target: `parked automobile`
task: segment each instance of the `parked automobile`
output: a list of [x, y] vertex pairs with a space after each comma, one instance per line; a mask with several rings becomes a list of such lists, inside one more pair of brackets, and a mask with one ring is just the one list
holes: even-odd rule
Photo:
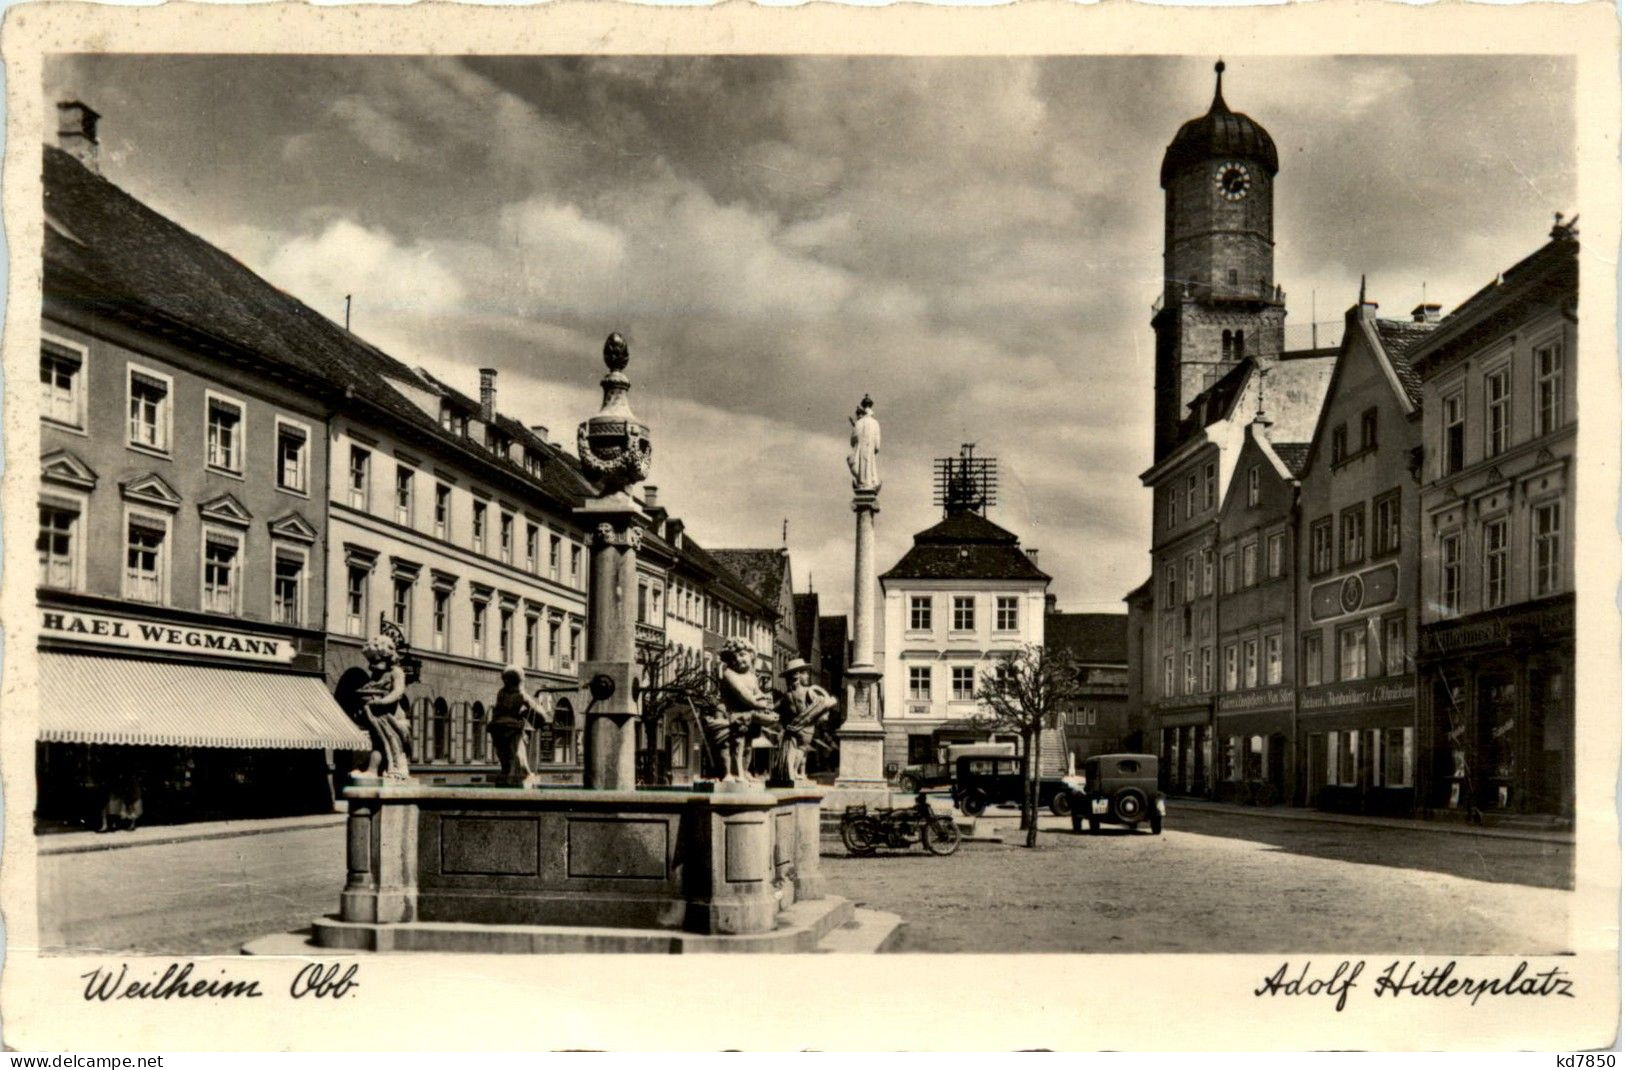
[[992, 743], [953, 744], [946, 747], [946, 761], [927, 763], [914, 763], [903, 767], [898, 774], [897, 788], [900, 792], [913, 793], [951, 786], [957, 761], [961, 756], [1014, 756], [1016, 752], [1015, 743]]
[[1101, 824], [1107, 822], [1135, 828], [1143, 821], [1147, 823], [1152, 834], [1161, 834], [1166, 810], [1165, 798], [1158, 786], [1158, 757], [1153, 754], [1124, 754], [1094, 755], [1083, 762], [1083, 784], [1072, 789], [1070, 799], [1073, 830], [1080, 833], [1085, 820], [1091, 833], [1098, 832]]
[[[1006, 756], [960, 756], [955, 763], [952, 798], [963, 814], [973, 817], [979, 815], [989, 806], [1003, 804], [1020, 804], [1025, 790], [1025, 758]], [[1073, 793], [1083, 787], [1083, 778], [1074, 776], [1041, 777], [1039, 783], [1039, 805], [1062, 817], [1069, 813]]]

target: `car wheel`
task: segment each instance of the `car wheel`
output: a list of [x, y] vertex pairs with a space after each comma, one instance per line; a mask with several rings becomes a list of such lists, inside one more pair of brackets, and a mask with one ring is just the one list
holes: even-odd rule
[[919, 785], [917, 780], [912, 776], [905, 774], [898, 779], [898, 790], [903, 793], [908, 794], [913, 794], [919, 791]]
[[979, 792], [972, 792], [964, 797], [960, 803], [960, 811], [971, 818], [979, 816], [985, 811], [987, 803], [986, 797]]
[[1160, 835], [1163, 830], [1163, 819], [1162, 815], [1153, 811], [1150, 816], [1149, 821], [1150, 832], [1154, 835]]
[[1051, 797], [1050, 808], [1053, 814], [1057, 816], [1067, 816], [1071, 811], [1071, 803], [1068, 794], [1064, 791], [1058, 791]]
[[1140, 789], [1131, 787], [1120, 790], [1113, 800], [1113, 810], [1118, 819], [1126, 823], [1133, 824], [1143, 819], [1146, 815], [1148, 808], [1146, 796]]

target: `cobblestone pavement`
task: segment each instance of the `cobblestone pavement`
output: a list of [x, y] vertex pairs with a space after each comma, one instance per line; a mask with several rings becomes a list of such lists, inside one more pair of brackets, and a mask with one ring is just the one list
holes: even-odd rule
[[[1004, 844], [967, 844], [946, 860], [912, 851], [851, 859], [837, 843], [826, 842], [824, 865], [832, 892], [899, 914], [908, 922], [902, 950], [981, 952], [1042, 951], [1314, 952], [1339, 948], [1428, 954], [1565, 951], [1572, 847], [1405, 830], [1356, 828], [1228, 814], [1176, 812], [1161, 838], [1109, 829], [1098, 836], [1074, 836], [1065, 820], [1045, 818], [1040, 850], [1021, 848], [1012, 817], [982, 818], [982, 829], [1003, 827]], [[44, 948], [232, 955], [248, 939], [305, 926], [312, 917], [334, 911], [343, 880], [344, 830], [333, 826], [250, 836], [41, 857], [42, 938]]]
[[833, 891], [869, 905], [901, 914], [908, 924], [900, 950], [991, 953], [1008, 951], [1303, 953], [1353, 949], [1413, 953], [1550, 953], [1566, 950], [1573, 847], [1406, 830], [1326, 825], [1238, 814], [1180, 813], [1175, 809], [1162, 836], [1107, 827], [1097, 836], [1073, 834], [1066, 820], [1045, 817], [1038, 850], [1022, 848], [1014, 817], [982, 818], [977, 831], [1002, 831], [1003, 844], [966, 844], [948, 860], [927, 856], [919, 848], [865, 859], [848, 858], [840, 845], [826, 842], [823, 866]]

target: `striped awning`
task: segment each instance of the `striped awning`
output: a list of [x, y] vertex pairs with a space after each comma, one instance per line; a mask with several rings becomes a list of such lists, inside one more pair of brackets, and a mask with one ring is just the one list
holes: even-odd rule
[[326, 748], [366, 749], [368, 737], [345, 716], [319, 677], [188, 664], [51, 652], [39, 653], [41, 689], [39, 739], [46, 742], [284, 749]]

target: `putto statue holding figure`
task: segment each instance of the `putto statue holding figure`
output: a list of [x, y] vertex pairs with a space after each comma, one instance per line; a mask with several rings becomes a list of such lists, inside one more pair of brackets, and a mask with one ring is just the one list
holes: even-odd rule
[[358, 724], [368, 732], [371, 744], [366, 767], [356, 770], [357, 775], [381, 777], [385, 779], [404, 780], [410, 777], [411, 729], [405, 705], [409, 677], [403, 664], [405, 641], [399, 630], [386, 624], [381, 633], [367, 641], [362, 650], [368, 663], [367, 680], [354, 690], [352, 703], [345, 704]]
[[719, 685], [723, 706], [707, 715], [704, 724], [708, 740], [722, 762], [723, 781], [740, 781], [750, 777], [749, 759], [752, 740], [778, 724], [773, 697], [762, 690], [754, 670], [755, 653], [749, 643], [739, 639], [728, 640], [721, 652], [723, 667], [719, 675]]
[[523, 671], [516, 665], [505, 668], [502, 673], [502, 685], [492, 706], [488, 729], [499, 764], [499, 781], [503, 786], [529, 787], [531, 772], [528, 757], [528, 741], [536, 722], [551, 723], [552, 717], [540, 701], [543, 693], [539, 690], [535, 699], [525, 694], [523, 687]]
[[810, 665], [799, 657], [789, 662], [781, 673], [786, 680], [787, 691], [783, 693], [780, 705], [780, 719], [782, 731], [777, 775], [792, 786], [803, 785], [806, 781], [806, 757], [821, 724], [837, 706], [837, 700], [826, 690], [811, 682]]
[[851, 450], [848, 461], [854, 491], [880, 491], [881, 485], [877, 459], [881, 443], [880, 426], [874, 415], [874, 401], [866, 394], [860, 403], [854, 416], [850, 418], [852, 432], [850, 440]]

